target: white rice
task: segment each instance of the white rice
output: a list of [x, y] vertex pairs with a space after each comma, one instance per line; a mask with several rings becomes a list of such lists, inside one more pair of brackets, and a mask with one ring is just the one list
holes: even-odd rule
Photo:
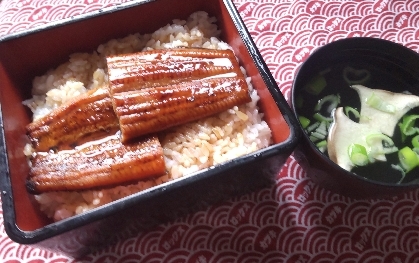
[[[108, 189], [67, 192], [63, 191], [46, 193], [35, 196], [40, 205], [40, 209], [49, 217], [57, 221], [86, 211], [154, 186], [249, 153], [268, 146], [271, 142], [271, 132], [257, 106], [258, 97], [257, 92], [253, 89], [249, 78], [247, 78], [252, 99], [250, 103], [236, 107], [214, 116], [173, 128], [161, 139], [168, 175], [126, 186], [120, 186]], [[113, 54], [131, 53], [145, 50], [178, 47], [201, 47], [213, 49], [230, 49], [229, 45], [218, 39], [220, 33], [215, 23], [216, 19], [203, 12], [195, 12], [186, 20], [174, 20], [172, 24], [166, 26], [151, 34], [133, 34], [121, 39], [114, 39], [98, 47], [96, 52], [72, 54], [68, 62], [48, 71], [45, 75], [35, 78], [33, 82], [33, 98], [23, 102], [33, 111], [33, 118], [37, 119], [45, 115], [68, 100], [98, 86], [107, 84], [105, 56]], [[31, 146], [27, 146], [24, 153], [29, 156], [32, 152]]]

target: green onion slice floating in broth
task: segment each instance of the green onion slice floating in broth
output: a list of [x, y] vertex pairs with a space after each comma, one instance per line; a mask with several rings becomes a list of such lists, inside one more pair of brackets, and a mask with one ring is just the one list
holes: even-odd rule
[[349, 147], [348, 152], [351, 161], [354, 165], [359, 166], [364, 166], [368, 164], [369, 162], [368, 154], [367, 153], [366, 149], [363, 145], [357, 144], [351, 144]]
[[403, 135], [408, 136], [415, 134], [419, 129], [415, 127], [414, 128], [415, 120], [419, 118], [419, 115], [407, 115], [409, 116], [405, 116], [402, 118], [402, 122], [399, 124], [400, 128], [401, 131]]
[[309, 126], [310, 122], [311, 121], [307, 118], [303, 116], [299, 116], [299, 120], [303, 128], [305, 129]]
[[406, 146], [400, 150], [398, 154], [400, 163], [406, 172], [407, 173], [417, 166], [419, 165], [419, 159], [417, 154], [410, 148]]

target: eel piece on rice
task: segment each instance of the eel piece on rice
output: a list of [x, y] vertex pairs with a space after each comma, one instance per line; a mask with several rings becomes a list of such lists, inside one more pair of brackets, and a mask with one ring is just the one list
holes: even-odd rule
[[79, 190], [119, 185], [152, 177], [164, 174], [166, 171], [163, 154], [163, 149], [157, 137], [153, 136], [145, 137], [138, 141], [127, 144], [122, 144], [118, 133], [95, 141], [89, 142], [77, 147], [73, 150], [61, 151], [57, 153], [49, 152], [37, 152], [31, 160], [32, 164], [29, 176], [26, 181], [26, 185], [29, 192], [36, 194], [49, 191], [74, 190]]
[[132, 54], [108, 57], [107, 59], [109, 82], [109, 91], [115, 112], [119, 120], [123, 142], [148, 133], [158, 132], [177, 125], [192, 121], [218, 113], [240, 104], [247, 103], [251, 100], [244, 75], [232, 50], [219, 50], [188, 48], [176, 48], [141, 52]]
[[246, 80], [243, 78], [231, 77], [233, 78], [211, 78], [186, 82], [180, 84], [151, 88], [142, 89], [137, 91], [125, 92], [113, 95], [112, 98], [116, 114], [119, 120], [121, 132], [121, 141], [126, 142], [136, 137], [151, 133], [158, 132], [174, 126], [203, 118], [229, 109], [234, 106], [250, 102], [251, 100]]
[[112, 102], [107, 88], [103, 87], [88, 92], [73, 99], [61, 106], [55, 109], [50, 113], [43, 117], [29, 124], [26, 128], [28, 136], [33, 146], [36, 151], [48, 151], [60, 147], [67, 148], [71, 148], [70, 145], [78, 141], [82, 137], [100, 131], [107, 131], [115, 129], [119, 127], [118, 120], [113, 109]]
[[166, 49], [146, 51], [130, 54], [107, 57], [107, 62], [110, 93], [115, 94], [150, 87], [155, 87], [184, 82], [221, 74], [232, 73], [236, 75], [242, 75], [238, 62], [232, 50], [220, 50], [192, 48], [176, 48], [174, 49]]

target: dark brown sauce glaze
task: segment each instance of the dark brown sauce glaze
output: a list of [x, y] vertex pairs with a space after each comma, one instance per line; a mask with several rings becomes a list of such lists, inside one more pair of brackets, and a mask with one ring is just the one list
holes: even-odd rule
[[155, 136], [148, 136], [129, 144], [122, 144], [118, 132], [114, 135], [108, 136], [101, 139], [86, 143], [79, 146], [72, 150], [66, 150], [55, 153], [51, 152], [41, 152], [35, 153], [31, 161], [32, 167], [26, 183], [28, 191], [35, 194], [48, 191], [77, 190], [89, 189], [104, 186], [112, 186], [132, 181], [136, 181], [164, 174], [165, 172], [165, 166], [163, 156], [163, 150], [157, 137]]
[[115, 111], [119, 119], [122, 136], [122, 141], [128, 141], [138, 136], [161, 131], [174, 126], [203, 118], [226, 110], [234, 106], [249, 102], [251, 101], [246, 81], [242, 78], [226, 78], [213, 78], [181, 83], [181, 84], [121, 93], [113, 96]]
[[111, 99], [106, 88], [100, 88], [80, 96], [74, 99], [62, 106], [57, 108], [47, 115], [31, 123], [26, 127], [28, 136], [33, 146], [36, 151], [48, 151], [51, 149], [57, 149], [61, 147], [66, 148], [87, 135], [100, 131], [108, 131], [119, 127], [118, 120], [114, 112]]

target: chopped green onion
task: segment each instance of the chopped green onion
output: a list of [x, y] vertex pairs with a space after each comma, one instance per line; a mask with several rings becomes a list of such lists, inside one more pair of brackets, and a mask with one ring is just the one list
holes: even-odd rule
[[321, 114], [318, 112], [314, 114], [313, 117], [316, 120], [320, 122], [331, 122], [334, 120], [330, 117], [326, 117]]
[[326, 135], [320, 132], [318, 132], [317, 130], [313, 132], [312, 131], [311, 136], [313, 136], [317, 138], [322, 140], [326, 138]]
[[325, 103], [329, 103], [330, 104], [328, 108], [327, 107], [327, 112], [329, 113], [334, 109], [337, 107], [340, 102], [340, 95], [330, 94], [319, 100], [317, 104], [314, 109], [316, 111], [320, 111]]
[[357, 144], [351, 144], [349, 147], [348, 152], [350, 159], [353, 164], [357, 166], [364, 166], [368, 164], [369, 160], [368, 155], [366, 149], [363, 145]]
[[318, 147], [322, 147], [327, 146], [327, 142], [328, 141], [324, 140], [319, 142], [315, 145]]
[[326, 135], [327, 135], [327, 131], [328, 123], [327, 121], [322, 121], [321, 123], [320, 121], [320, 125], [317, 127], [316, 131], [317, 131]]
[[402, 142], [405, 142], [407, 136], [403, 133], [401, 133], [401, 138]]
[[[370, 73], [369, 71], [364, 69], [358, 70], [348, 66], [349, 67], [345, 67], [343, 71], [343, 76], [345, 80], [349, 85], [358, 84], [363, 84], [370, 79]], [[351, 79], [349, 75], [353, 75], [351, 77], [355, 76], [358, 77], [364, 75], [362, 78], [358, 79]]]
[[398, 151], [399, 149], [395, 146], [391, 147], [388, 147], [383, 149], [383, 154], [390, 154]]
[[327, 146], [327, 141], [325, 140], [323, 140], [319, 142], [316, 144], [316, 146], [321, 152], [324, 152], [326, 150]]
[[401, 165], [404, 169], [406, 173], [407, 173], [417, 166], [419, 165], [419, 160], [418, 156], [412, 149], [408, 147], [405, 147], [401, 149], [398, 154], [400, 163]]
[[299, 120], [301, 124], [304, 129], [307, 128], [310, 123], [310, 120], [307, 118], [303, 116], [299, 116]]
[[322, 139], [317, 137], [316, 137], [312, 135], [309, 136], [311, 142], [312, 141], [314, 143], [319, 141]]
[[[399, 150], [394, 144], [393, 140], [389, 137], [381, 133], [377, 133], [375, 134], [371, 134], [366, 137], [366, 142], [370, 147], [371, 145], [371, 150], [369, 156], [371, 158], [375, 158], [380, 155], [393, 153], [398, 151]], [[383, 146], [382, 150], [381, 147], [377, 149], [377, 143], [378, 143]]]
[[412, 138], [412, 144], [413, 148], [419, 148], [419, 135], [416, 135], [416, 136]]
[[327, 85], [326, 80], [322, 75], [318, 75], [312, 79], [305, 87], [305, 90], [309, 93], [315, 95], [319, 95]]
[[[324, 140], [327, 136], [327, 122], [323, 121], [324, 122], [316, 122], [315, 124], [318, 124], [313, 130], [310, 134], [310, 140], [313, 142], [317, 142], [321, 140]], [[310, 127], [314, 125], [313, 123]]]
[[320, 122], [316, 122], [307, 127], [306, 131], [309, 133], [316, 129], [318, 126], [319, 128]]
[[349, 117], [350, 113], [352, 113], [353, 114], [355, 118], [359, 119], [360, 117], [360, 113], [355, 109], [349, 106], [347, 106], [343, 109], [345, 110], [345, 115]]
[[400, 128], [401, 131], [403, 135], [408, 136], [415, 134], [418, 130], [419, 129], [414, 127], [415, 121], [415, 120], [419, 118], [419, 115], [410, 115], [408, 116], [404, 116], [402, 119], [402, 123], [399, 124]]
[[389, 148], [394, 146], [394, 144], [393, 140], [389, 137], [381, 133], [377, 133], [375, 134], [371, 134], [366, 137], [366, 141], [369, 146], [371, 146], [373, 145], [379, 140], [383, 142], [383, 146]]
[[366, 103], [368, 105], [371, 107], [381, 111], [389, 113], [393, 113], [396, 111], [395, 107], [382, 99], [373, 92], [369, 98], [367, 98]]

